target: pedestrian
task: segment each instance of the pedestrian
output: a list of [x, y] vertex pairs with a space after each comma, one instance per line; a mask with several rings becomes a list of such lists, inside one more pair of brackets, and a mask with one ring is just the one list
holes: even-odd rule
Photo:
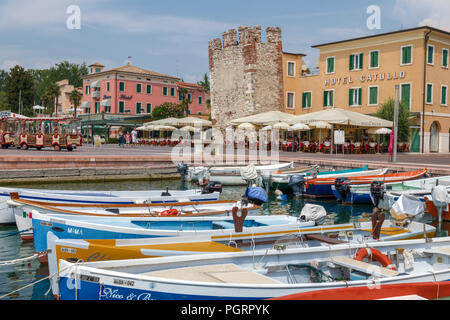
[[125, 137], [127, 147], [128, 147], [130, 143], [130, 139], [131, 137], [129, 133], [130, 132], [126, 132]]
[[137, 132], [134, 127], [131, 134], [132, 140], [132, 145], [135, 146], [137, 145]]
[[122, 131], [120, 131], [119, 135], [118, 144], [119, 142], [119, 147], [124, 147], [124, 136]]

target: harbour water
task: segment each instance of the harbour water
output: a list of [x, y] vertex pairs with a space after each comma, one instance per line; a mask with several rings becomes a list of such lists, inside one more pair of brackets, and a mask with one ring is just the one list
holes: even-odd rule
[[[22, 289], [7, 296], [4, 300], [53, 300], [50, 288], [48, 267], [39, 263], [36, 259], [24, 262], [12, 264], [7, 264], [3, 262], [31, 256], [34, 254], [33, 242], [23, 242], [17, 232], [17, 228], [13, 225], [0, 227], [0, 297], [16, 290]], [[328, 213], [326, 224], [335, 224], [361, 220], [369, 220], [373, 207], [369, 205], [343, 205], [334, 200], [314, 200], [289, 197], [286, 201], [278, 201], [272, 192], [269, 197], [269, 202], [263, 206], [262, 214], [289, 214], [295, 216], [299, 215], [305, 203], [313, 203], [323, 205]], [[17, 187], [50, 189], [85, 190], [145, 190], [166, 189], [187, 189], [195, 187], [191, 185], [184, 185], [178, 180], [166, 180], [162, 181], [140, 181], [93, 183], [68, 183], [57, 185], [52, 184], [30, 185], [23, 185]], [[246, 187], [241, 186], [231, 187], [225, 186], [220, 199], [227, 200], [239, 200]], [[425, 214], [419, 221], [431, 222], [431, 216]]]

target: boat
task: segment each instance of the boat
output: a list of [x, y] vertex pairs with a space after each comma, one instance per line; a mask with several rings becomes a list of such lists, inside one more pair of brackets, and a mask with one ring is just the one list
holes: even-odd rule
[[375, 285], [321, 290], [304, 292], [270, 299], [271, 300], [429, 300], [433, 299], [446, 298], [450, 297], [450, 281], [430, 281], [428, 282], [423, 282], [392, 284]]
[[[433, 237], [436, 228], [419, 222], [411, 221], [399, 224], [396, 220], [382, 221], [377, 237], [374, 231], [373, 221], [361, 221], [339, 224], [319, 224], [323, 219], [319, 216], [307, 215], [304, 209], [299, 217], [284, 215], [256, 216], [244, 216], [243, 223], [235, 224], [236, 217], [199, 216], [183, 217], [108, 217], [82, 215], [42, 214], [35, 210], [32, 213], [32, 218], [35, 251], [40, 254], [48, 248], [46, 237], [48, 232], [54, 232], [59, 238], [70, 239], [83, 239], [83, 246], [90, 249], [86, 252], [106, 250], [105, 255], [111, 257], [113, 252], [126, 249], [129, 255], [132, 250], [138, 250], [134, 257], [140, 257], [143, 253], [140, 248], [146, 244], [152, 246], [153, 242], [151, 238], [147, 241], [140, 238], [195, 236], [210, 237], [211, 241], [240, 248], [245, 247], [253, 248], [262, 245], [266, 248], [272, 247], [274, 241], [279, 241], [284, 236], [300, 236], [305, 235], [305, 239], [295, 239], [304, 245], [313, 246], [323, 243], [332, 244], [355, 241], [357, 242], [386, 241], [425, 237]], [[128, 239], [124, 242], [120, 242], [119, 249], [115, 243], [114, 239]], [[235, 226], [243, 225], [242, 231]], [[95, 240], [91, 244], [87, 239]], [[79, 256], [81, 260], [87, 256]], [[202, 249], [207, 251], [205, 244]], [[168, 254], [165, 250], [161, 255]], [[218, 246], [212, 246], [216, 251]], [[81, 250], [75, 250], [78, 255]], [[96, 241], [100, 239], [105, 241]]]
[[[413, 195], [418, 197], [423, 201], [424, 201], [423, 197], [430, 194], [433, 187], [439, 185], [443, 185], [450, 188], [450, 176], [440, 176], [438, 177], [424, 178], [391, 183], [385, 183], [383, 187], [385, 193], [392, 196], [392, 201], [396, 201], [400, 195], [405, 194]], [[372, 202], [370, 191], [371, 184], [365, 184], [361, 185], [350, 185], [349, 192], [338, 192], [335, 185], [331, 186], [333, 194], [337, 200], [347, 203], [356, 204], [371, 204]]]
[[[327, 247], [299, 248], [280, 250], [261, 250], [210, 254], [186, 255], [167, 257], [90, 262], [71, 262], [63, 259], [59, 260], [58, 285], [59, 300], [147, 300], [151, 299], [156, 300], [234, 300], [266, 299], [306, 292], [353, 287], [450, 281], [450, 237], [437, 238], [380, 242], [371, 243], [368, 249], [368, 243], [339, 244]], [[363, 262], [363, 258], [370, 254], [376, 263]]]
[[10, 199], [10, 193], [17, 193], [23, 199], [38, 201], [69, 203], [89, 203], [93, 204], [98, 203], [122, 204], [145, 203], [143, 202], [154, 203], [170, 203], [192, 201], [212, 201], [219, 200], [220, 193], [216, 191], [204, 189], [176, 190], [168, 190], [168, 187], [164, 190], [126, 191], [105, 191], [63, 190], [32, 189], [20, 188], [12, 188], [0, 187], [0, 224], [8, 224], [15, 223], [13, 212], [9, 208], [6, 202]]
[[340, 183], [347, 186], [360, 185], [365, 185], [370, 184], [375, 181], [386, 183], [400, 182], [410, 180], [418, 179], [422, 177], [427, 173], [427, 169], [413, 171], [396, 173], [388, 173], [376, 174], [372, 174], [349, 177], [318, 177], [314, 179], [310, 179], [306, 180], [303, 195], [309, 197], [334, 198], [332, 187], [333, 185], [336, 189], [336, 183]]
[[244, 207], [249, 215], [259, 215], [261, 207], [250, 202], [245, 204], [234, 200], [225, 200], [194, 202], [184, 202], [153, 204], [144, 203], [138, 204], [121, 204], [99, 203], [93, 204], [59, 203], [41, 202], [22, 199], [13, 194], [7, 204], [13, 212], [17, 227], [23, 241], [29, 241], [33, 239], [33, 225], [32, 227], [33, 210], [37, 210], [42, 214], [52, 214], [83, 215], [103, 217], [109, 216], [116, 217], [151, 217], [166, 216], [170, 218], [180, 217], [222, 215], [228, 216], [232, 214], [233, 207], [237, 207], [239, 212]]
[[[230, 166], [214, 167], [198, 166], [196, 167], [191, 167], [187, 168], [186, 180], [190, 182], [200, 182], [206, 179], [219, 182], [223, 185], [246, 185], [247, 183], [243, 177], [241, 176], [241, 172], [249, 166]], [[286, 169], [293, 169], [293, 162], [289, 162], [287, 163], [283, 163], [267, 165], [258, 165], [254, 166], [254, 168], [258, 174], [262, 176], [271, 172]]]
[[[424, 200], [427, 210], [433, 218], [437, 219], [439, 218], [438, 213], [438, 211], [434, 203], [433, 202], [431, 197], [426, 196], [425, 195]], [[444, 208], [442, 211], [442, 219], [446, 221], [450, 221], [450, 206], [447, 206], [447, 209]]]
[[363, 166], [365, 167], [344, 170], [326, 171], [319, 171], [314, 168], [305, 172], [299, 172], [275, 171], [271, 173], [270, 178], [270, 187], [273, 189], [277, 189], [285, 193], [289, 193], [292, 192], [289, 182], [292, 176], [298, 175], [302, 175], [309, 178], [317, 176], [323, 177], [327, 177], [348, 176], [357, 175], [362, 172], [367, 172], [368, 168], [368, 165]]

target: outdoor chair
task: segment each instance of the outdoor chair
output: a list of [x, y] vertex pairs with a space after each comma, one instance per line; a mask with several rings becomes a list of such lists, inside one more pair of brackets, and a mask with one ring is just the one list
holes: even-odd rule
[[368, 153], [372, 153], [375, 154], [376, 152], [376, 147], [377, 147], [376, 143], [372, 142], [370, 142], [369, 145]]
[[323, 148], [322, 149], [324, 153], [328, 153], [330, 152], [331, 144], [329, 141], [325, 141], [323, 144]]
[[361, 154], [361, 144], [359, 143], [355, 143], [354, 146], [353, 153], [355, 154], [359, 153], [357, 154]]

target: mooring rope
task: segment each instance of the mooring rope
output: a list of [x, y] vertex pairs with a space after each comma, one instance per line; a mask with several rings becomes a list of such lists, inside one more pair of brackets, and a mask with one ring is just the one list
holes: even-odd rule
[[32, 230], [32, 228], [30, 228], [28, 229], [15, 232], [13, 232], [1, 235], [0, 238], [4, 238], [15, 235], [26, 232]]
[[14, 264], [21, 263], [35, 259], [48, 253], [46, 252], [42, 252], [44, 253], [36, 253], [31, 256], [22, 258], [5, 261], [0, 261], [0, 266], [2, 266]]

